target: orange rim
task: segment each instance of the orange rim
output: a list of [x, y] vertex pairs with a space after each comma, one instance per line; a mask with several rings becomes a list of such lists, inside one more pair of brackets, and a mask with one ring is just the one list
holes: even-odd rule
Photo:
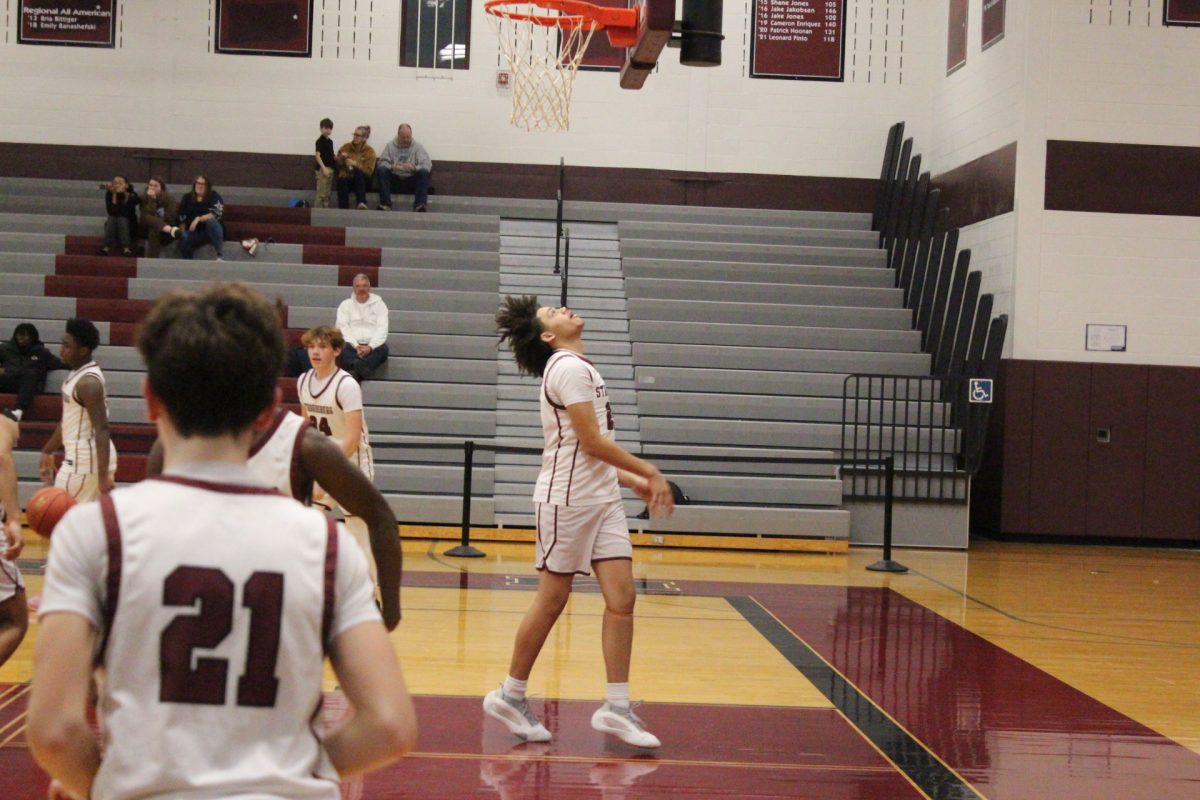
[[[637, 30], [639, 12], [635, 9], [601, 7], [582, 0], [488, 0], [484, 5], [484, 12], [511, 20], [550, 27], [583, 27], [589, 22], [595, 23], [595, 30], [624, 31], [631, 34]], [[511, 11], [508, 7], [517, 5], [536, 5], [545, 9], [559, 11], [561, 16], [547, 16]]]

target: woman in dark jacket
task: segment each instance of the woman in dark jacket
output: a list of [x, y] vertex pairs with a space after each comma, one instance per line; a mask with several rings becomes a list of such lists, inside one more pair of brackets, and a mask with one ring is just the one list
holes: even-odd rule
[[115, 176], [107, 187], [105, 202], [107, 214], [104, 231], [104, 245], [100, 250], [101, 255], [108, 255], [116, 252], [119, 246], [121, 255], [133, 256], [132, 246], [133, 236], [137, 228], [140, 202], [137, 194], [123, 176]]
[[223, 260], [222, 256], [224, 239], [224, 231], [221, 219], [224, 210], [223, 199], [214, 189], [205, 175], [195, 177], [192, 191], [184, 195], [179, 208], [180, 228], [183, 233], [179, 251], [184, 259], [192, 259], [195, 250], [207, 243], [211, 243], [217, 255], [217, 260]]

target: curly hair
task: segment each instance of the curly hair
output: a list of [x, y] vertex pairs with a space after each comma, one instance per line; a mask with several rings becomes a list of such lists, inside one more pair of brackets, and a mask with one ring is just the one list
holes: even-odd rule
[[495, 318], [500, 342], [508, 341], [520, 372], [536, 377], [541, 377], [554, 349], [540, 338], [544, 328], [537, 315], [540, 305], [536, 295], [510, 296], [506, 297]]
[[165, 406], [176, 429], [184, 436], [214, 436], [244, 431], [272, 402], [285, 357], [285, 346], [278, 319], [272, 305], [244, 283], [219, 284], [201, 292], [172, 291], [159, 298], [138, 331], [137, 346], [146, 363], [148, 383]]
[[79, 318], [72, 318], [66, 321], [65, 331], [75, 339], [77, 345], [94, 351], [100, 344], [100, 335], [98, 329], [90, 320]]

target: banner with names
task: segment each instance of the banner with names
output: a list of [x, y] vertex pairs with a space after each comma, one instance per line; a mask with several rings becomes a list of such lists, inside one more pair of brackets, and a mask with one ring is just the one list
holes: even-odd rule
[[115, 47], [115, 0], [18, 0], [19, 23], [18, 32], [18, 43], [66, 46]]
[[755, 0], [753, 12], [753, 33], [751, 41], [750, 77], [840, 81], [844, 80], [845, 0]]

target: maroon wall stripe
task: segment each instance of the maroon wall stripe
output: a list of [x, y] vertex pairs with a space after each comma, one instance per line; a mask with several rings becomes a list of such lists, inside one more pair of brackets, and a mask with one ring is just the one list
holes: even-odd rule
[[[697, 172], [674, 170], [568, 166], [566, 173], [567, 198], [574, 200], [749, 208], [871, 212], [874, 208], [878, 179], [858, 178]], [[172, 186], [185, 187], [197, 174], [208, 174], [218, 191], [226, 185], [293, 189], [302, 197], [314, 189], [312, 154], [302, 155], [90, 146], [0, 142], [0, 176], [108, 180], [114, 174], [131, 175], [137, 185], [144, 179], [136, 176], [162, 175]], [[429, 142], [435, 160], [433, 182], [439, 194], [460, 196], [553, 199], [558, 186], [558, 166], [550, 165], [463, 162], [437, 159], [436, 142]]]
[[931, 188], [942, 189], [941, 206], [950, 208], [950, 224], [954, 227], [962, 227], [1013, 211], [1015, 198], [1017, 142], [1013, 142], [992, 152], [933, 178]]
[[1047, 144], [1047, 156], [1045, 180], [1045, 209], [1052, 210], [1111, 213], [1186, 216], [1200, 216], [1200, 193], [1195, 190], [1200, 184], [1200, 147], [1192, 147], [1050, 140]]

